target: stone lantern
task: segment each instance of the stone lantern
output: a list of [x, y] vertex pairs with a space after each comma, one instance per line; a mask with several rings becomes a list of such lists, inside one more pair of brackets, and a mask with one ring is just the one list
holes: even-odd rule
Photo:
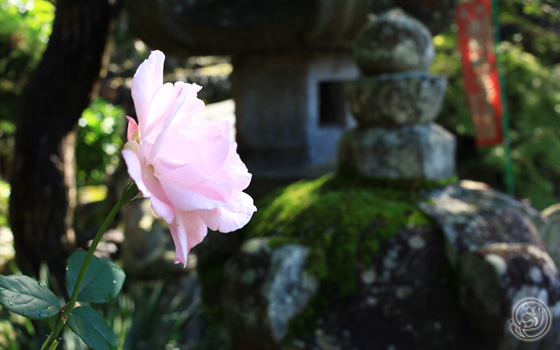
[[345, 130], [355, 125], [345, 103], [343, 81], [357, 77], [359, 73], [350, 53], [351, 44], [355, 34], [366, 23], [366, 0], [273, 0], [269, 1], [253, 0], [236, 1], [220, 0], [142, 0], [129, 7], [132, 27], [141, 38], [151, 46], [167, 53], [183, 56], [206, 55], [231, 55], [233, 65], [232, 88], [235, 104], [237, 139], [240, 154], [252, 172], [312, 168], [316, 166], [333, 166], [336, 159], [336, 143]]

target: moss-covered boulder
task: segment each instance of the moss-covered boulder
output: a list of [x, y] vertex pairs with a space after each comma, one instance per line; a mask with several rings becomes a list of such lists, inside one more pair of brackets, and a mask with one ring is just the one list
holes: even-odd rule
[[[559, 273], [542, 247], [532, 222], [539, 219], [538, 213], [503, 195], [490, 191], [476, 193], [463, 186], [421, 182], [367, 180], [363, 178], [328, 175], [315, 180], [298, 182], [278, 190], [258, 203], [258, 211], [244, 230], [230, 235], [211, 235], [199, 250], [199, 270], [205, 303], [213, 310], [213, 314], [231, 329], [233, 349], [315, 349], [485, 349], [519, 349], [520, 341], [515, 342], [502, 326], [508, 320], [513, 295], [520, 291], [545, 291], [551, 306], [555, 307]], [[487, 231], [479, 230], [478, 248], [457, 252], [460, 263], [450, 261], [450, 239], [442, 217], [445, 207], [439, 207], [442, 193], [464, 193], [454, 201], [470, 200], [470, 208], [481, 213], [476, 222], [492, 221], [496, 224], [482, 225]], [[470, 310], [469, 305], [486, 305], [482, 293], [492, 288], [491, 303], [499, 308], [497, 313], [479, 320], [472, 315], [490, 315], [488, 308]], [[501, 256], [505, 263], [506, 275], [499, 275], [491, 260], [484, 257], [486, 253]], [[558, 336], [558, 329], [553, 329], [547, 339], [539, 344], [545, 350]], [[474, 227], [465, 223], [456, 227], [458, 237], [468, 237], [467, 227]], [[497, 240], [509, 245], [502, 255], [493, 245]], [[527, 280], [517, 275], [540, 274], [541, 280]], [[485, 277], [481, 283], [474, 284], [476, 274]], [[499, 230], [517, 230], [511, 236]], [[444, 189], [425, 191], [434, 185]], [[529, 256], [527, 252], [542, 252]], [[515, 249], [521, 241], [523, 248]]]
[[548, 329], [532, 346], [539, 349], [552, 349], [558, 341], [560, 333], [560, 275], [554, 262], [546, 251], [541, 236], [547, 233], [549, 226], [545, 217], [537, 210], [504, 194], [493, 190], [484, 184], [470, 181], [432, 191], [427, 194], [428, 199], [420, 203], [420, 207], [436, 221], [442, 230], [449, 263], [459, 277], [458, 284], [459, 302], [465, 314], [495, 349], [528, 349], [527, 344], [511, 331], [515, 324], [511, 310], [524, 299], [537, 299], [549, 308], [548, 319], [542, 320], [541, 325], [548, 323]]
[[[269, 344], [285, 344], [300, 341], [303, 334], [312, 334], [318, 317], [332, 299], [355, 294], [372, 273], [371, 261], [380, 254], [380, 248], [391, 238], [405, 232], [429, 232], [433, 230], [427, 217], [417, 208], [415, 201], [420, 198], [416, 189], [426, 184], [418, 182], [373, 181], [355, 177], [337, 177], [330, 175], [315, 180], [300, 181], [279, 190], [260, 201], [257, 212], [246, 228], [232, 235], [211, 234], [197, 251], [199, 263], [199, 274], [203, 287], [203, 298], [216, 317], [223, 319], [224, 313], [235, 334], [260, 334], [247, 343], [247, 337], [235, 339], [239, 348], [249, 349], [251, 341], [255, 344], [263, 344], [263, 339], [271, 340]], [[284, 293], [290, 298], [290, 291], [294, 293], [294, 298], [308, 298], [306, 304], [289, 314], [275, 312], [271, 306], [276, 302], [269, 292], [272, 281], [279, 280], [278, 273], [285, 273], [286, 269], [272, 269], [275, 260], [282, 251], [290, 251], [291, 261], [296, 251], [306, 252], [298, 255], [302, 263], [298, 269], [289, 270], [297, 277], [283, 278]], [[423, 247], [424, 241], [420, 238], [411, 238], [412, 243]], [[239, 318], [251, 319], [257, 317], [259, 322], [240, 322]], [[406, 286], [398, 293], [401, 297], [407, 294]], [[304, 279], [308, 288], [298, 287]], [[243, 301], [233, 306], [235, 298]]]

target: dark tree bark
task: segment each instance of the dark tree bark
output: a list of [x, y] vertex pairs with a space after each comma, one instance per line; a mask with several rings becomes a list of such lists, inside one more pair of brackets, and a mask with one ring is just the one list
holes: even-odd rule
[[25, 273], [37, 275], [41, 261], [45, 261], [59, 282], [63, 281], [65, 261], [73, 249], [74, 236], [71, 223], [75, 198], [74, 143], [74, 129], [80, 116], [91, 100], [93, 88], [99, 77], [108, 36], [119, 7], [113, 0], [56, 0], [56, 15], [48, 46], [36, 72], [24, 90], [17, 122], [14, 172], [11, 179], [10, 222], [14, 237], [17, 262]]

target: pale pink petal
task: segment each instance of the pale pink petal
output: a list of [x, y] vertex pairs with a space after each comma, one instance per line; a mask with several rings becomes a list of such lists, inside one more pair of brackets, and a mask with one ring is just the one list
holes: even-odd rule
[[207, 234], [207, 227], [204, 223], [202, 219], [194, 212], [189, 212], [177, 211], [177, 215], [179, 216], [183, 223], [184, 228], [187, 235], [187, 253], [195, 246], [202, 242], [202, 241]]
[[[176, 105], [175, 103], [174, 108], [170, 115], [166, 118], [165, 122], [154, 143], [149, 155], [149, 159], [153, 159], [157, 157], [160, 151], [163, 146], [163, 144], [166, 140], [167, 132], [170, 126], [178, 111], [184, 103], [187, 97], [188, 96], [182, 95], [175, 99]], [[177, 147], [180, 145], [172, 145]]]
[[146, 118], [146, 123], [142, 137], [143, 139], [153, 143], [161, 131], [168, 119], [168, 118], [176, 106], [181, 93], [181, 89], [175, 89], [172, 83], [166, 83], [156, 90], [152, 99], [149, 112]]
[[228, 205], [212, 209], [213, 210], [198, 210], [196, 212], [211, 230], [218, 231], [225, 233], [231, 232], [241, 228], [247, 224], [256, 210], [251, 197], [245, 193], [241, 192], [232, 205]]
[[142, 132], [147, 125], [147, 118], [149, 113], [151, 101], [156, 90], [162, 86], [163, 82], [163, 68], [165, 57], [162, 52], [156, 50], [151, 53], [148, 59], [141, 64], [134, 76], [131, 88], [131, 92], [137, 114], [138, 122], [140, 129]]
[[175, 87], [182, 89], [186, 89], [187, 90], [189, 94], [196, 96], [196, 94], [203, 88], [195, 83], [187, 83], [179, 81], [174, 83]]
[[200, 91], [201, 87], [195, 84], [189, 84], [181, 82], [175, 82], [174, 87], [187, 97], [184, 104], [178, 111], [177, 116], [174, 121], [177, 125], [173, 126], [178, 128], [199, 125], [206, 119], [198, 114], [205, 109], [204, 102], [197, 98], [197, 92]]
[[207, 233], [207, 228], [203, 221], [193, 212], [185, 212], [177, 211], [175, 215], [175, 219], [170, 226], [170, 229], [176, 249], [176, 257], [175, 261], [182, 263], [186, 268], [187, 256], [190, 249], [201, 242]]
[[186, 267], [187, 261], [187, 236], [182, 221], [176, 214], [174, 220], [169, 225], [170, 230], [172, 237], [176, 250], [176, 254], [175, 263], [182, 263], [184, 267]]
[[145, 198], [152, 198], [157, 197], [156, 204], [152, 202], [152, 206], [157, 214], [163, 218], [168, 222], [172, 220], [172, 214], [169, 213], [169, 209], [162, 206], [165, 205], [171, 208], [172, 206], [170, 201], [163, 190], [159, 181], [154, 174], [154, 167], [145, 163], [145, 158], [142, 146], [133, 141], [130, 141], [125, 144], [125, 148], [123, 151], [123, 156], [127, 165], [129, 174], [135, 182]]
[[135, 120], [129, 116], [126, 116], [126, 117], [128, 121], [127, 134], [127, 141], [133, 141], [136, 136], [137, 136], [138, 132], [138, 126]]
[[[161, 184], [167, 197], [172, 205], [179, 210], [186, 211], [190, 211], [200, 209], [212, 209], [225, 204], [224, 202], [210, 198], [209, 198], [203, 194], [197, 192], [190, 188], [184, 187], [179, 184], [170, 181], [168, 182], [165, 181]], [[227, 187], [227, 184], [223, 185]]]
[[127, 165], [128, 171], [129, 174], [136, 184], [138, 188], [142, 193], [144, 198], [149, 198], [151, 195], [150, 191], [147, 189], [144, 183], [142, 173], [143, 173], [141, 163], [136, 153], [131, 150], [125, 149], [122, 152], [123, 157]]
[[220, 169], [227, 158], [229, 151], [229, 143], [221, 134], [220, 128], [212, 126], [204, 127], [193, 127], [179, 128], [175, 126], [169, 129], [163, 142], [159, 155], [159, 157], [167, 159], [182, 159], [188, 162], [197, 164], [203, 174], [210, 177]]
[[[199, 194], [222, 203], [227, 202], [232, 196], [232, 186], [229, 181], [217, 182], [213, 179], [204, 175], [197, 164], [187, 163], [183, 163], [179, 160], [159, 158], [151, 162], [154, 166], [154, 174], [162, 185], [167, 184], [175, 184], [180, 187], [189, 189]], [[175, 191], [179, 188], [174, 188], [173, 191]]]
[[175, 208], [171, 205], [162, 201], [156, 196], [151, 196], [151, 202], [152, 208], [156, 214], [169, 224], [175, 219]]
[[217, 127], [220, 128], [222, 136], [228, 141], [231, 141], [231, 132], [232, 126], [230, 122], [226, 120], [217, 120], [212, 123], [212, 125]]
[[223, 164], [219, 171], [213, 176], [213, 180], [220, 182], [227, 182], [231, 183], [233, 192], [243, 191], [250, 183], [252, 176], [245, 165], [241, 160], [237, 152], [237, 144], [234, 142], [229, 142], [229, 151], [227, 159]]

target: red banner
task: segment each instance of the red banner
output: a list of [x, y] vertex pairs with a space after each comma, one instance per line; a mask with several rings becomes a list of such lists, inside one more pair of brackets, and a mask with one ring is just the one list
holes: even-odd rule
[[501, 96], [497, 66], [497, 59], [494, 47], [494, 30], [492, 25], [491, 0], [474, 0], [467, 3], [459, 4], [456, 9], [456, 22], [458, 26], [458, 41], [460, 50], [462, 54], [462, 68], [467, 97], [468, 106], [470, 111], [475, 132], [476, 146], [487, 146], [499, 144], [503, 142], [501, 119], [502, 113]]

